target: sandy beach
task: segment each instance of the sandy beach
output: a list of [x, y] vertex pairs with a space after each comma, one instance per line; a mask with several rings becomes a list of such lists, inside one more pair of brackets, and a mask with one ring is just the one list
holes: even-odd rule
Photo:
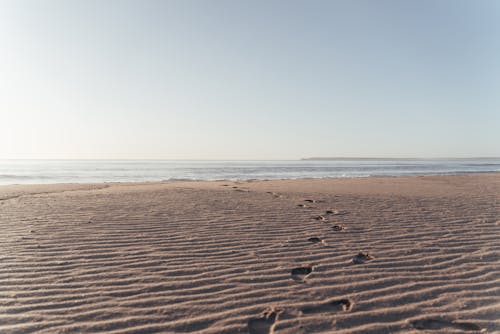
[[500, 331], [500, 173], [445, 176], [247, 181], [82, 184], [0, 186], [0, 333], [284, 333], [494, 333]]

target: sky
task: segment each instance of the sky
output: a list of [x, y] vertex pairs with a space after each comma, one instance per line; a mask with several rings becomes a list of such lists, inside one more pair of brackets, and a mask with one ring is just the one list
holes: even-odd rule
[[207, 0], [192, 1], [54, 0], [0, 0], [0, 159], [296, 159], [306, 157], [469, 157], [500, 156], [500, 2], [495, 0], [387, 1], [229, 1]]

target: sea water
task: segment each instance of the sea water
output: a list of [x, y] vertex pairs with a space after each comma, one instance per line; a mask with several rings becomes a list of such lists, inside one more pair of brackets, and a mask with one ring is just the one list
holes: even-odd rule
[[391, 176], [447, 174], [478, 173], [500, 172], [500, 158], [485, 158], [483, 159], [350, 159], [316, 160], [266, 161], [212, 161], [150, 160], [0, 160], [0, 184], [82, 183], [91, 182], [171, 181], [176, 180], [215, 180], [280, 179]]

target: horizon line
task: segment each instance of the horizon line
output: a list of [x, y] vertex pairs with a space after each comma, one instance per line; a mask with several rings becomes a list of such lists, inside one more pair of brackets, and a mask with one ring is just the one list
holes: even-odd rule
[[338, 157], [313, 157], [284, 159], [238, 159], [213, 159], [191, 158], [0, 158], [0, 161], [78, 161], [305, 161], [352, 160], [462, 160], [485, 159], [500, 159], [500, 156], [482, 156], [460, 157], [394, 157], [377, 157], [369, 156], [365, 157], [361, 156], [352, 157], [340, 156]]

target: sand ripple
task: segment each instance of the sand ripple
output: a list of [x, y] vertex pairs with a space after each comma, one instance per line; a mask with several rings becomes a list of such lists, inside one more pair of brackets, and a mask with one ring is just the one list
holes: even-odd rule
[[[15, 196], [2, 196], [0, 209], [0, 333], [188, 333], [462, 333], [494, 332], [500, 330], [500, 198], [499, 176], [494, 176], [457, 177], [397, 178], [406, 188], [389, 192], [391, 179], [352, 180], [355, 191], [341, 186], [347, 181], [323, 180], [323, 186], [301, 180], [242, 183], [185, 183], [73, 188], [57, 192], [21, 189]], [[320, 222], [313, 217], [325, 214], [326, 209], [343, 213], [325, 215]], [[450, 190], [445, 193], [438, 187], [444, 182]], [[419, 191], [420, 183], [426, 190], [424, 196]], [[415, 192], [407, 191], [414, 184]]]

